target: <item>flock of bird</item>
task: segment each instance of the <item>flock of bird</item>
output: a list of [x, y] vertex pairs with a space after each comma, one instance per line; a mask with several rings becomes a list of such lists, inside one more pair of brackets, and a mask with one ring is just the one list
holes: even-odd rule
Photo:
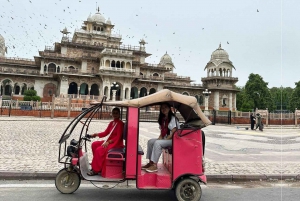
[[[77, 15], [79, 7], [73, 5], [66, 5], [62, 3], [62, 0], [55, 0], [51, 2], [55, 5], [51, 8], [47, 8], [41, 12], [41, 3], [37, 0], [26, 0], [29, 2], [21, 2], [17, 0], [6, 0], [7, 2], [0, 5], [1, 12], [0, 13], [0, 33], [5, 39], [6, 45], [8, 49], [8, 55], [15, 57], [19, 57], [18, 53], [23, 52], [26, 58], [31, 58], [36, 55], [38, 55], [38, 51], [44, 50], [44, 46], [48, 45], [52, 46], [54, 42], [59, 42], [61, 35], [58, 33], [65, 27], [72, 32], [76, 28], [80, 28], [84, 19], [77, 19], [72, 16]], [[123, 36], [123, 44], [127, 39], [130, 41], [136, 40], [136, 44], [141, 39], [136, 35], [127, 34]], [[176, 49], [171, 54], [173, 59], [182, 56], [183, 51], [181, 47], [175, 47]], [[161, 29], [159, 23], [155, 22], [151, 25], [157, 30]], [[132, 17], [139, 17], [143, 12], [134, 13]], [[155, 43], [147, 40], [147, 35], [143, 33], [142, 37], [148, 42]], [[190, 56], [181, 58], [186, 61], [190, 61]], [[176, 35], [176, 31], [170, 31], [170, 35]], [[55, 28], [60, 26], [59, 30], [53, 28], [53, 23], [56, 24]], [[167, 40], [162, 38], [155, 42], [160, 43], [163, 40]], [[84, 0], [77, 0], [77, 3], [82, 3]], [[200, 30], [205, 31], [204, 27], [199, 27]], [[163, 55], [156, 55], [152, 57], [160, 57]], [[70, 23], [66, 24], [66, 17]], [[156, 49], [157, 53], [163, 50]], [[51, 11], [54, 7], [55, 12]], [[225, 42], [229, 45], [229, 41]], [[122, 33], [126, 32], [124, 29]], [[256, 12], [259, 12], [258, 8]]]

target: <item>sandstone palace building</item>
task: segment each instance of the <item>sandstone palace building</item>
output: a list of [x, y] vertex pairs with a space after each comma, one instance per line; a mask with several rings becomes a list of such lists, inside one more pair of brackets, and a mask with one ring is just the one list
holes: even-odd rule
[[[51, 96], [70, 97], [74, 99], [94, 99], [99, 96], [107, 95], [107, 101], [116, 100], [134, 99], [152, 94], [163, 89], [168, 89], [183, 94], [196, 97], [200, 106], [204, 106], [204, 97], [203, 92], [206, 89], [211, 92], [208, 105], [209, 109], [224, 110], [236, 110], [236, 93], [235, 84], [239, 79], [232, 76], [232, 72], [235, 68], [230, 60], [227, 52], [220, 45], [211, 55], [209, 62], [202, 68], [206, 71], [201, 79], [202, 84], [193, 84], [190, 77], [179, 75], [173, 72], [175, 65], [167, 52], [162, 56], [158, 64], [153, 64], [147, 63], [147, 59], [151, 54], [146, 51], [146, 43], [144, 39], [140, 39], [138, 46], [122, 45], [122, 36], [117, 34], [112, 34], [113, 25], [109, 18], [106, 20], [100, 13], [98, 8], [98, 12], [89, 16], [83, 23], [81, 29], [75, 30], [72, 36], [66, 27], [62, 32], [62, 37], [60, 42], [56, 42], [53, 47], [46, 46], [44, 50], [39, 52], [39, 56], [35, 56], [34, 59], [11, 58], [5, 56], [6, 51], [5, 38], [0, 35], [0, 95], [4, 98], [13, 95], [15, 98], [22, 99], [24, 91], [28, 89], [33, 89], [37, 91], [37, 95], [41, 97], [43, 102], [51, 100]], [[201, 72], [195, 72], [200, 76]]]

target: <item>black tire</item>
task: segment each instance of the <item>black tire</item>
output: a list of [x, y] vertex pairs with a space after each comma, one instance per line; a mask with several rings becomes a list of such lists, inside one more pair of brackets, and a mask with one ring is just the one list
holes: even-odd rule
[[193, 179], [187, 178], [186, 178], [178, 182], [178, 183], [175, 188], [175, 194], [178, 201], [199, 201], [201, 197], [202, 193], [202, 191], [199, 183]]
[[70, 194], [76, 191], [80, 185], [81, 181], [81, 179], [79, 175], [75, 172], [68, 172], [67, 169], [64, 168], [57, 173], [55, 180], [55, 185], [58, 191], [59, 191], [64, 194]]

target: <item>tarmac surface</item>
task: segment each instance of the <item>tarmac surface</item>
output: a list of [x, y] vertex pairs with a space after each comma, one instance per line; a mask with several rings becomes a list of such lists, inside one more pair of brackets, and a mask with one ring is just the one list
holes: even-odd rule
[[[273, 181], [277, 180], [296, 181], [300, 181], [300, 131], [299, 127], [291, 126], [270, 126], [265, 128], [263, 132], [259, 131], [245, 130], [249, 125], [211, 125], [203, 129], [206, 136], [205, 163], [205, 169], [208, 180], [221, 181], [266, 180]], [[0, 179], [53, 179], [58, 171], [63, 168], [63, 164], [58, 163], [59, 146], [58, 142], [62, 134], [72, 119], [60, 118], [51, 119], [49, 118], [17, 117], [0, 116]], [[140, 136], [139, 143], [146, 153], [146, 146], [148, 139], [157, 137], [159, 132], [157, 123], [148, 123], [142, 122], [140, 125]], [[91, 123], [87, 133], [92, 133], [99, 132], [105, 129], [109, 121], [107, 120], [95, 120], [95, 123]], [[75, 129], [75, 134], [73, 138], [77, 139], [76, 133], [80, 133], [83, 125], [79, 125]], [[90, 161], [93, 156], [89, 156]], [[143, 158], [145, 164], [147, 160]]]

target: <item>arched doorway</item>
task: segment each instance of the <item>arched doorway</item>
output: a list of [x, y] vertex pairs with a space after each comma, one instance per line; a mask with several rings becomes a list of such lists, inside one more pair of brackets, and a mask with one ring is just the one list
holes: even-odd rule
[[90, 94], [91, 95], [99, 96], [99, 88], [97, 84], [92, 84]]
[[156, 89], [152, 88], [151, 88], [149, 92], [149, 95], [152, 94], [156, 93]]
[[140, 96], [138, 97], [142, 97], [147, 96], [147, 89], [144, 87], [143, 86], [140, 90]]
[[79, 94], [82, 95], [87, 95], [88, 93], [88, 84], [84, 83], [83, 82], [80, 86], [80, 89]]
[[138, 98], [138, 91], [137, 87], [132, 87], [131, 90], [130, 99], [133, 99]]
[[77, 94], [78, 92], [78, 90], [77, 83], [73, 82], [69, 84], [68, 94]]

